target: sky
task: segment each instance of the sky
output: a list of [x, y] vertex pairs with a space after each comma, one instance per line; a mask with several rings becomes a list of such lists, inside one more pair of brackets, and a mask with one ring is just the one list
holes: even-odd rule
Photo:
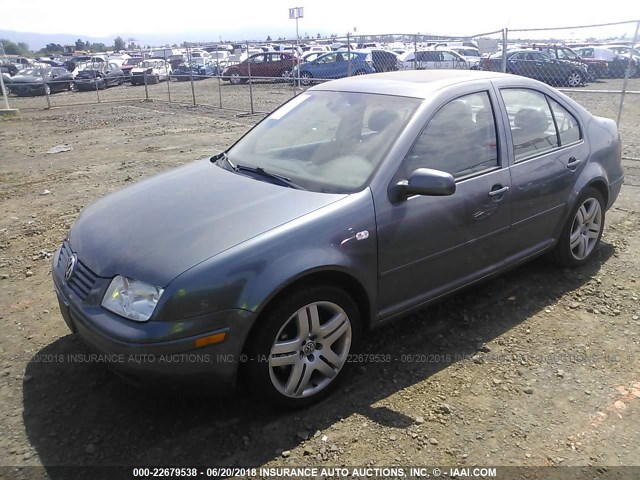
[[[402, 33], [417, 33], [439, 35], [469, 35], [507, 28], [525, 28], [558, 27], [638, 20], [640, 16], [640, 2], [627, 0], [609, 0], [605, 3], [586, 0], [578, 3], [564, 0], [539, 0], [535, 2], [522, 2], [502, 0], [463, 0], [432, 2], [425, 0], [406, 0], [399, 2], [372, 0], [365, 2], [354, 0], [300, 0], [299, 4], [291, 0], [246, 0], [242, 1], [182, 0], [178, 2], [114, 0], [96, 3], [92, 10], [90, 2], [64, 8], [54, 7], [50, 0], [3, 1], [0, 30], [114, 38], [119, 35], [126, 39], [149, 36], [167, 38], [170, 42], [195, 41], [192, 35], [207, 36], [203, 40], [216, 40], [220, 37], [237, 40], [250, 39], [264, 40], [267, 36], [295, 38], [295, 20], [288, 19], [288, 8], [299, 6], [304, 7], [304, 18], [299, 20], [299, 35], [344, 35], [355, 30], [359, 34]], [[636, 25], [628, 24], [624, 26], [597, 29], [597, 32], [625, 32], [632, 38]], [[571, 35], [576, 38], [589, 36], [590, 31], [578, 30]]]

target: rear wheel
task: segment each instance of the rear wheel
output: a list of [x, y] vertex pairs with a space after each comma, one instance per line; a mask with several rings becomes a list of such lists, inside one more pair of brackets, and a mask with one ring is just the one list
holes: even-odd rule
[[234, 85], [238, 85], [242, 83], [244, 83], [244, 78], [243, 80], [239, 74], [235, 72], [230, 75], [230, 83]]
[[292, 407], [299, 407], [319, 401], [333, 391], [345, 374], [348, 364], [347, 359], [359, 336], [360, 323], [359, 312], [353, 299], [341, 289], [331, 286], [318, 285], [295, 291], [261, 318], [259, 327], [253, 332], [248, 349], [247, 378], [248, 386], [255, 395], [277, 404]]
[[583, 84], [584, 80], [582, 75], [581, 73], [577, 71], [572, 71], [568, 76], [566, 80], [567, 85], [571, 87], [577, 87]]
[[606, 206], [602, 194], [596, 189], [588, 186], [580, 195], [573, 210], [569, 216], [560, 236], [558, 243], [554, 251], [554, 257], [561, 265], [569, 267], [576, 267], [588, 262], [593, 256], [602, 236], [605, 220], [605, 210]]
[[44, 86], [43, 90], [45, 95], [50, 95], [51, 91], [51, 89], [49, 85], [48, 84], [44, 84]]
[[72, 82], [69, 82], [68, 90], [72, 92], [73, 92], [77, 91], [77, 87], [75, 83], [76, 82], [70, 81]]
[[284, 69], [284, 70], [280, 72], [280, 76], [282, 80], [282, 81], [286, 81], [291, 77], [292, 71], [291, 69]]

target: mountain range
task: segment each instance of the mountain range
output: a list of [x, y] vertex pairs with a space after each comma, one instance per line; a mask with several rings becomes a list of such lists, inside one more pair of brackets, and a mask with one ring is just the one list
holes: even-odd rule
[[118, 33], [108, 37], [99, 37], [71, 34], [49, 34], [4, 30], [0, 30], [0, 39], [7, 39], [16, 43], [23, 42], [27, 44], [31, 50], [36, 51], [51, 43], [63, 45], [73, 45], [77, 39], [94, 43], [103, 43], [108, 46], [113, 45], [115, 37], [119, 36], [126, 41], [133, 38], [136, 44], [141, 45], [158, 46], [175, 43], [179, 45], [183, 42], [218, 42], [221, 38], [225, 41], [244, 41], [245, 39], [263, 41], [269, 34], [274, 40], [280, 36], [286, 37], [289, 32], [266, 32], [255, 30], [216, 32], [206, 31], [193, 31], [173, 33], [154, 33], [150, 34]]

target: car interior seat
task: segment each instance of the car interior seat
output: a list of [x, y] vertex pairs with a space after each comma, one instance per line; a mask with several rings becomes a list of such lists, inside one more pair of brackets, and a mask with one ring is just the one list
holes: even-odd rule
[[554, 145], [558, 144], [554, 134], [550, 136], [547, 132], [550, 122], [546, 115], [543, 111], [533, 108], [522, 108], [516, 114], [513, 122], [512, 135], [514, 146], [514, 151], [516, 156], [540, 150], [545, 150]]

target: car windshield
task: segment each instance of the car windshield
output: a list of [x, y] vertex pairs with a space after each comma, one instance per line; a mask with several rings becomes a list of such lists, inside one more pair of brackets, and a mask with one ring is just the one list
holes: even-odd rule
[[123, 64], [124, 65], [137, 65], [141, 60], [138, 58], [129, 58], [131, 59], [126, 59]]
[[361, 93], [316, 91], [304, 93], [282, 106], [261, 122], [227, 152], [228, 158], [233, 165], [260, 168], [267, 172], [285, 177], [295, 184], [307, 190], [332, 193], [350, 193], [358, 191], [365, 187], [422, 100], [412, 98]]
[[142, 61], [138, 66], [142, 68], [155, 68], [158, 66], [156, 61]]

